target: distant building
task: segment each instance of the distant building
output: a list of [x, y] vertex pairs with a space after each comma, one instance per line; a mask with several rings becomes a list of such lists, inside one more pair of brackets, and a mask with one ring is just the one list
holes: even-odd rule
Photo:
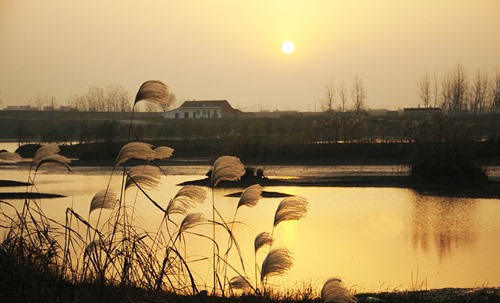
[[20, 111], [26, 111], [37, 110], [37, 109], [30, 107], [32, 106], [26, 105], [23, 105], [19, 106], [8, 106], [3, 110]]
[[169, 111], [168, 111], [163, 114], [164, 118], [169, 119], [209, 119], [228, 118], [232, 118], [244, 115], [244, 113], [239, 110], [235, 109], [231, 106], [227, 100], [205, 100], [203, 101], [185, 101], [179, 108]]
[[75, 109], [70, 106], [60, 106], [59, 109], [59, 111], [74, 111]]
[[442, 112], [441, 108], [433, 107], [431, 108], [404, 108], [403, 113], [404, 116], [430, 116], [438, 114]]
[[367, 113], [371, 116], [381, 117], [386, 116], [398, 116], [399, 114], [400, 113], [396, 110], [380, 109], [371, 109], [373, 110], [368, 110]]
[[273, 111], [265, 110], [266, 111], [261, 111], [252, 113], [252, 117], [257, 118], [276, 118], [295, 117], [301, 117], [305, 114], [304, 113], [296, 111], [281, 111], [277, 110]]
[[386, 109], [370, 109], [372, 110], [368, 110], [368, 114], [372, 116], [385, 116], [387, 114], [388, 110]]

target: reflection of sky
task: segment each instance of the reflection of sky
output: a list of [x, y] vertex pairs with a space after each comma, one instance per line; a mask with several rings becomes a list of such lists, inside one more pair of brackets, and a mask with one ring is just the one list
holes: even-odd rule
[[[292, 287], [303, 281], [317, 284], [332, 276], [339, 276], [347, 283], [361, 290], [382, 290], [398, 288], [407, 289], [417, 280], [425, 280], [427, 288], [448, 287], [470, 287], [485, 283], [492, 287], [500, 285], [496, 269], [500, 264], [497, 257], [500, 246], [498, 235], [500, 231], [500, 204], [498, 200], [476, 199], [454, 199], [420, 196], [408, 189], [382, 188], [276, 187], [268, 187], [264, 190], [281, 192], [303, 196], [310, 202], [309, 211], [306, 217], [298, 221], [280, 223], [274, 231], [275, 246], [285, 246], [293, 253], [294, 265], [286, 276], [270, 278], [270, 283]], [[46, 214], [64, 223], [66, 207], [72, 207], [87, 219], [90, 200], [109, 180], [109, 170], [101, 174], [76, 166], [73, 173], [41, 174], [37, 176], [38, 191], [65, 194], [68, 198], [42, 200]], [[272, 232], [274, 213], [281, 198], [262, 199], [255, 208], [242, 207], [238, 210], [234, 232], [243, 254], [248, 276], [254, 278], [253, 242], [256, 235], [262, 231]], [[132, 187], [127, 192], [127, 203], [136, 203], [135, 219], [139, 227], [149, 231], [156, 231], [161, 218], [159, 211]], [[169, 175], [162, 178], [160, 188], [149, 192], [150, 196], [164, 207], [180, 188], [176, 185], [183, 181], [201, 178], [201, 175]], [[208, 240], [192, 235], [186, 235], [185, 248], [190, 260], [211, 256], [212, 246]], [[216, 206], [227, 221], [232, 221], [238, 198], [229, 198], [225, 195], [242, 189], [217, 189], [215, 195]], [[198, 270], [197, 277], [210, 286], [211, 269], [205, 260], [192, 265]], [[1, 179], [26, 180], [28, 171], [1, 168]], [[211, 191], [207, 189], [207, 201], [193, 210], [204, 213], [207, 218], [211, 218]], [[227, 234], [218, 228], [217, 235], [220, 244], [227, 243]], [[211, 235], [211, 227], [201, 226], [192, 231]], [[268, 249], [262, 249], [257, 256], [259, 265]], [[114, 176], [112, 183], [120, 186], [120, 176]], [[232, 253], [230, 257], [233, 262], [238, 263], [236, 254]], [[173, 220], [180, 223], [182, 216], [176, 215]], [[95, 222], [96, 214], [92, 213], [89, 220]], [[103, 215], [111, 213], [104, 210]]]

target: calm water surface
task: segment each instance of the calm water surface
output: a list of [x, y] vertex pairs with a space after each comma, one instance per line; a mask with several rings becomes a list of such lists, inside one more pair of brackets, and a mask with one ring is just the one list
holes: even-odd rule
[[[361, 291], [376, 291], [397, 289], [490, 286], [500, 286], [500, 260], [498, 256], [500, 249], [500, 199], [445, 198], [420, 195], [409, 189], [385, 188], [273, 187], [266, 187], [265, 191], [274, 191], [303, 196], [310, 202], [310, 208], [306, 218], [298, 221], [280, 223], [274, 232], [275, 246], [286, 246], [294, 255], [294, 265], [287, 275], [270, 279], [271, 283], [286, 287], [300, 287], [301, 282], [319, 284], [329, 277], [340, 276], [347, 284]], [[55, 172], [42, 172], [37, 175], [35, 182], [40, 192], [65, 194], [66, 198], [42, 200], [42, 205], [47, 215], [64, 223], [66, 207], [72, 207], [87, 219], [91, 197], [111, 180], [112, 184], [119, 186], [121, 179], [120, 175], [110, 178], [111, 170], [102, 168], [75, 167], [73, 173]], [[235, 225], [234, 230], [244, 253], [249, 277], [253, 277], [253, 240], [258, 233], [272, 230], [275, 210], [282, 198], [263, 198], [255, 208], [239, 208], [236, 220], [245, 223]], [[161, 188], [150, 192], [151, 196], [165, 206], [180, 188], [177, 184], [184, 181], [202, 178], [209, 167], [165, 167], [168, 176], [162, 177]], [[314, 175], [336, 174], [349, 173], [372, 171], [381, 174], [397, 173], [401, 168], [389, 167], [339, 167], [281, 167], [271, 166], [265, 168], [266, 174], [275, 176]], [[145, 230], [155, 231], [162, 215], [139, 192], [136, 196], [135, 189], [128, 191], [127, 203], [135, 203], [137, 211], [136, 224]], [[224, 195], [241, 190], [217, 189], [215, 195], [216, 206], [229, 222], [234, 214], [237, 198], [229, 198]], [[210, 243], [195, 236], [188, 236], [186, 250], [191, 259], [211, 255], [212, 247]], [[27, 168], [9, 167], [0, 167], [0, 179], [27, 181]], [[211, 270], [210, 265], [199, 262], [196, 267], [199, 278], [210, 285]], [[208, 219], [211, 215], [211, 195], [207, 188], [209, 200], [193, 211], [205, 213]], [[211, 228], [198, 227], [197, 232], [210, 234]], [[25, 191], [21, 188], [0, 188], [0, 191]], [[263, 251], [258, 257], [260, 263], [265, 256]], [[222, 233], [217, 234], [218, 239], [226, 239]], [[21, 205], [22, 201], [10, 202]], [[89, 221], [95, 220], [91, 215]]]

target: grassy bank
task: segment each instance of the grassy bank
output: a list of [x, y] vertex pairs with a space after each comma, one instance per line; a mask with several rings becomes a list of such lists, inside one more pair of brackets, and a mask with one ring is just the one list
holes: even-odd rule
[[[173, 164], [180, 163], [196, 163], [211, 164], [220, 154], [228, 154], [237, 156], [250, 165], [276, 164], [295, 165], [357, 165], [410, 164], [412, 154], [412, 145], [408, 143], [355, 143], [303, 144], [272, 144], [267, 146], [253, 145], [248, 143], [230, 144], [224, 141], [194, 141], [185, 140], [181, 141], [148, 141], [156, 146], [168, 145], [175, 149], [175, 158], [165, 160], [165, 163]], [[61, 154], [77, 160], [73, 165], [101, 165], [112, 165], [115, 158], [124, 143], [88, 143], [84, 144], [61, 145]], [[484, 165], [500, 163], [500, 145], [492, 147], [490, 143], [482, 142], [473, 145], [473, 156], [476, 162]], [[30, 144], [21, 147], [16, 151], [25, 158], [31, 158], [40, 144]], [[499, 152], [495, 154], [497, 147]]]

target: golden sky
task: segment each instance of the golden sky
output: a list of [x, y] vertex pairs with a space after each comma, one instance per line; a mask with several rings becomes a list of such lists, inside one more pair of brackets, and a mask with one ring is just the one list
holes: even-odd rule
[[[361, 79], [366, 91], [368, 107], [395, 109], [420, 104], [416, 82], [427, 72], [441, 77], [461, 63], [471, 78], [478, 69], [493, 75], [500, 67], [500, 0], [325, 0], [295, 1], [289, 0], [217, 1], [187, 0], [183, 1], [157, 0], [132, 1], [128, 0], [73, 0], [0, 0], [0, 98], [3, 102], [1, 106], [23, 104], [38, 95], [56, 96], [59, 104], [65, 104], [71, 95], [85, 92], [91, 86], [122, 85], [133, 97], [144, 80], [157, 79], [168, 84], [179, 100], [227, 99], [236, 107], [245, 110], [275, 109], [309, 111], [318, 110], [327, 84], [343, 82], [349, 89], [356, 74]], [[294, 40], [297, 49], [290, 55], [282, 54], [280, 47], [284, 40]]]

